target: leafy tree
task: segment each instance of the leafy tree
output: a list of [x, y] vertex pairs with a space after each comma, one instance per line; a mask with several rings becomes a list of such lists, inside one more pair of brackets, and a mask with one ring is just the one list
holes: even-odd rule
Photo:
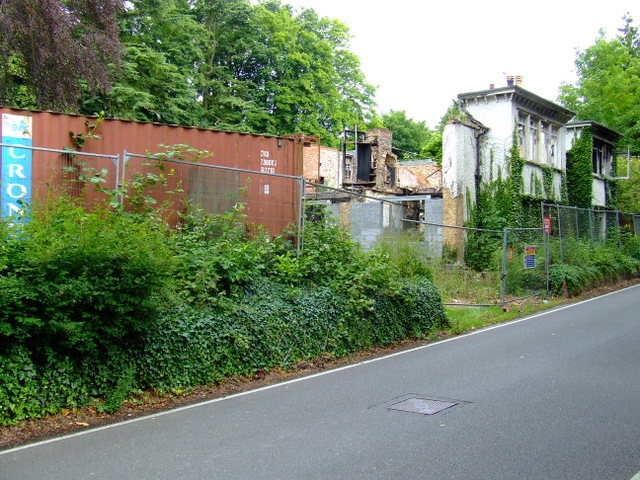
[[251, 85], [247, 100], [260, 107], [249, 112], [245, 119], [254, 132], [284, 134], [303, 133], [320, 137], [329, 144], [341, 133], [346, 125], [352, 125], [357, 122], [364, 123], [366, 118], [371, 116], [372, 99], [374, 88], [365, 82], [358, 58], [348, 50], [349, 38], [347, 27], [337, 20], [319, 17], [312, 9], [305, 9], [297, 15], [290, 5], [282, 5], [278, 0], [270, 0], [254, 6], [254, 15], [250, 18], [254, 49], [246, 53], [241, 64], [242, 70], [234, 72], [234, 77]]
[[0, 62], [8, 67], [0, 70], [0, 101], [10, 106], [69, 110], [78, 106], [78, 97], [84, 86], [93, 92], [109, 90], [114, 69], [120, 62], [121, 49], [118, 39], [118, 27], [116, 14], [122, 5], [122, 0], [5, 0], [0, 2]]
[[385, 127], [392, 131], [394, 151], [398, 156], [400, 160], [406, 160], [420, 156], [422, 149], [426, 147], [431, 137], [432, 133], [424, 121], [417, 122], [412, 119], [408, 118], [405, 111], [397, 111], [391, 110], [389, 113], [382, 116], [382, 120]]
[[373, 116], [373, 87], [366, 83], [357, 57], [349, 51], [349, 35], [347, 27], [335, 19], [321, 18], [310, 8], [297, 13], [290, 5], [271, 0], [254, 5], [248, 0], [132, 0], [121, 16], [121, 40], [126, 49], [123, 75], [108, 95], [88, 97], [84, 105], [85, 114], [104, 109], [108, 115], [123, 118], [184, 124], [228, 130], [280, 135], [300, 133], [321, 137], [326, 144], [334, 144], [345, 126], [366, 123]]
[[207, 38], [203, 27], [197, 20], [188, 0], [134, 0], [122, 14], [120, 19], [121, 31], [120, 39], [125, 48], [124, 63], [120, 77], [109, 94], [99, 95], [89, 95], [84, 102], [82, 113], [89, 114], [103, 109], [107, 115], [122, 119], [202, 126], [203, 109], [194, 85], [198, 78], [195, 66], [202, 61], [202, 50]]
[[633, 25], [633, 19], [626, 14], [623, 18], [624, 24], [615, 38], [607, 41], [604, 30], [600, 32], [595, 44], [577, 53], [576, 64], [578, 79], [575, 85], [563, 84], [560, 89], [559, 101], [568, 108], [577, 112], [577, 118], [584, 120], [593, 120], [606, 125], [623, 134], [622, 144], [631, 144], [634, 150], [640, 149], [640, 55], [638, 28]]
[[420, 153], [423, 157], [434, 159], [441, 167], [441, 163], [443, 154], [443, 132], [446, 125], [451, 118], [460, 116], [461, 112], [457, 103], [453, 102], [448, 108], [444, 115], [442, 116], [437, 128], [431, 135], [427, 144], [422, 149]]
[[442, 131], [436, 130], [430, 137], [426, 145], [421, 149], [420, 154], [422, 157], [436, 160], [440, 164], [442, 159], [443, 153], [443, 140]]
[[[619, 180], [617, 183], [617, 209], [625, 212], [640, 213], [640, 157], [635, 156], [631, 158], [630, 177], [628, 180]], [[626, 165], [619, 165], [618, 175], [623, 176], [627, 174]]]

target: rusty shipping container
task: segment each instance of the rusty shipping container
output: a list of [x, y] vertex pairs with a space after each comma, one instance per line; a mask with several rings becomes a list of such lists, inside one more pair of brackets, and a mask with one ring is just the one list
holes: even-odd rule
[[[200, 128], [107, 119], [96, 125], [96, 118], [46, 112], [4, 108], [0, 107], [2, 118], [2, 144], [32, 146], [32, 150], [2, 147], [2, 203], [7, 204], [28, 191], [28, 197], [37, 200], [56, 192], [51, 188], [69, 188], [69, 179], [82, 170], [102, 176], [106, 188], [113, 188], [118, 184], [148, 170], [148, 155], [165, 153], [168, 146], [187, 144], [194, 149], [211, 153], [195, 162], [166, 160], [164, 173], [168, 182], [167, 190], [175, 193], [154, 192], [159, 201], [169, 201], [173, 210], [180, 210], [185, 199], [209, 211], [218, 212], [230, 207], [240, 198], [246, 205], [245, 210], [249, 222], [263, 225], [275, 234], [297, 221], [300, 198], [300, 178], [302, 174], [302, 141], [298, 138], [280, 137], [228, 132]], [[99, 201], [102, 194], [88, 191], [84, 193], [88, 203]], [[74, 148], [83, 153], [78, 155], [61, 152], [65, 148]], [[72, 134], [80, 134], [81, 146], [73, 141]], [[24, 160], [28, 156], [29, 165], [19, 163]]]

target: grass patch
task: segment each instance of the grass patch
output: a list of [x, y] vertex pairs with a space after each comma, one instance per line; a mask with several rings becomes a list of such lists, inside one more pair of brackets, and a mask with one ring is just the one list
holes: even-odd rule
[[492, 307], [445, 306], [445, 311], [450, 323], [451, 327], [443, 332], [455, 335], [478, 329], [495, 324], [517, 319], [519, 318], [562, 305], [568, 301], [566, 298], [550, 298], [532, 297], [506, 305], [506, 312], [498, 306]]

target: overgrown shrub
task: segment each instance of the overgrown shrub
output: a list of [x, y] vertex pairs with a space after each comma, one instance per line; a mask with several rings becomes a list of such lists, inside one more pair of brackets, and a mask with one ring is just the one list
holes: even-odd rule
[[95, 401], [98, 411], [115, 412], [133, 389], [154, 388], [165, 390], [215, 382], [231, 375], [242, 375], [274, 367], [288, 367], [300, 361], [322, 355], [340, 356], [362, 347], [393, 342], [409, 335], [420, 336], [447, 323], [438, 293], [419, 267], [407, 282], [398, 278], [398, 268], [380, 251], [363, 252], [344, 228], [333, 222], [309, 223], [304, 232], [305, 248], [299, 256], [288, 241], [270, 237], [267, 233], [247, 234], [240, 205], [223, 216], [191, 212], [179, 230], [170, 233], [156, 217], [105, 207], [87, 213], [69, 200], [35, 209], [23, 222], [0, 224], [0, 369], [0, 426]]
[[196, 308], [192, 306], [178, 306], [170, 312], [165, 312], [141, 341], [141, 350], [137, 353], [138, 387], [152, 387], [167, 390], [214, 382], [232, 375], [245, 375], [275, 367], [287, 368], [303, 360], [317, 357], [323, 354], [338, 357], [367, 346], [389, 344], [411, 335], [423, 336], [433, 329], [447, 326], [447, 320], [437, 291], [429, 280], [425, 279], [403, 285], [395, 295], [371, 294], [372, 306], [365, 316], [358, 316], [348, 310], [348, 300], [327, 287], [312, 288], [308, 285], [301, 288], [292, 288], [267, 279], [260, 279], [248, 287], [245, 295], [235, 300], [233, 308]]
[[35, 210], [20, 223], [1, 222], [0, 250], [0, 345], [9, 346], [17, 341], [35, 350], [48, 347], [57, 352], [75, 352], [95, 356], [112, 343], [126, 341], [132, 334], [142, 331], [154, 319], [160, 304], [158, 296], [166, 282], [171, 257], [166, 245], [166, 234], [154, 224], [125, 215], [114, 215], [104, 208], [86, 214], [83, 209], [64, 201]]
[[394, 267], [396, 276], [403, 279], [414, 278], [428, 278], [433, 280], [433, 273], [424, 243], [417, 232], [410, 231], [397, 235], [392, 235], [384, 236], [378, 243], [377, 248], [381, 253], [389, 259], [390, 264]]
[[585, 290], [606, 282], [610, 282], [626, 276], [637, 276], [640, 272], [640, 261], [632, 256], [628, 256], [615, 245], [585, 243], [576, 241], [571, 243], [569, 253], [565, 258], [565, 262], [550, 269], [550, 291], [554, 294], [563, 294], [574, 295]]

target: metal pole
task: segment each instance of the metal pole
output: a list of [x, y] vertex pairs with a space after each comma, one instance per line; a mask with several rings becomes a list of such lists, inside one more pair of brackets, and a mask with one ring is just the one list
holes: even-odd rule
[[545, 233], [543, 229], [543, 236], [545, 244], [545, 263], [546, 285], [546, 291], [549, 295], [550, 285], [550, 232], [546, 232]]
[[507, 260], [508, 238], [508, 228], [505, 228], [503, 235], [503, 255], [502, 264], [501, 287], [501, 305], [504, 305], [505, 299], [506, 288], [507, 266]]
[[302, 176], [298, 178], [299, 188], [299, 195], [298, 212], [297, 247], [296, 251], [298, 256], [301, 254], [303, 246], [303, 240], [302, 231], [304, 227], [304, 198], [306, 190], [306, 179]]
[[560, 206], [556, 204], [556, 208], [558, 216], [558, 234], [560, 245], [560, 252], [561, 262], [564, 262], [563, 245], [563, 239], [561, 227], [561, 213]]

